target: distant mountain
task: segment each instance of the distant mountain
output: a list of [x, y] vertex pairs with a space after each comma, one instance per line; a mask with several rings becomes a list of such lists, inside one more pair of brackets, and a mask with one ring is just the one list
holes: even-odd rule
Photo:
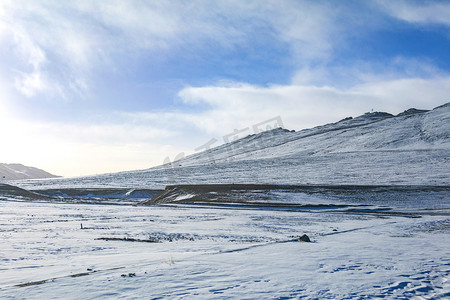
[[175, 162], [144, 170], [115, 173], [69, 179], [57, 179], [53, 184], [69, 187], [78, 187], [94, 186], [160, 188], [173, 184], [274, 184], [305, 185], [311, 184], [322, 185], [450, 185], [450, 102], [429, 111], [410, 109], [397, 115], [381, 112], [370, 112], [355, 118], [349, 117], [337, 122], [295, 132], [296, 131], [279, 128], [252, 135], [184, 158]]
[[0, 163], [0, 180], [4, 179], [5, 180], [11, 180], [32, 179], [53, 178], [60, 177], [37, 168], [25, 166], [21, 164], [10, 164]]

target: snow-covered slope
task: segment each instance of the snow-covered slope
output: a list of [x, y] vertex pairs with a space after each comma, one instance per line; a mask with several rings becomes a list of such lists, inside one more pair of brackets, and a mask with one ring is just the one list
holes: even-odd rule
[[0, 179], [12, 180], [25, 179], [33, 179], [52, 178], [59, 177], [37, 168], [21, 165], [23, 164], [10, 164], [0, 163]]
[[296, 132], [280, 128], [247, 137], [232, 143], [226, 144], [204, 152], [190, 156], [175, 163], [175, 167], [256, 159], [279, 158], [293, 155], [297, 156], [326, 155], [324, 154], [369, 151], [397, 151], [450, 149], [450, 103], [430, 111], [417, 110], [411, 109], [396, 116], [386, 113], [375, 112], [366, 114], [356, 118], [347, 118], [338, 122]]
[[[194, 154], [176, 162], [145, 170], [107, 174], [97, 176], [58, 180], [51, 183], [62, 186], [97, 187], [111, 186], [153, 188], [161, 189], [170, 184], [203, 184], [224, 183], [289, 184], [293, 185], [306, 184], [337, 185], [347, 184], [382, 185], [450, 185], [450, 103], [428, 111], [410, 109], [396, 116], [387, 113], [373, 112], [354, 118], [347, 118], [338, 122], [296, 132], [280, 128], [250, 136], [203, 152]], [[46, 182], [19, 185], [36, 189], [45, 188]]]

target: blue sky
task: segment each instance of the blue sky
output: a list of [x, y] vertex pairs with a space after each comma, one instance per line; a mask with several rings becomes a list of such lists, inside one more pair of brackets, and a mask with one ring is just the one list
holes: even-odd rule
[[[3, 141], [0, 150], [0, 162], [18, 162], [39, 167], [60, 175], [73, 176], [145, 168], [161, 164], [167, 156], [173, 159], [179, 152], [194, 153], [194, 149], [215, 138], [221, 144], [224, 135], [279, 116], [286, 128], [299, 130], [375, 110], [398, 113], [411, 107], [430, 109], [450, 100], [450, 3], [446, 1], [154, 1], [42, 1], [1, 0], [0, 5], [0, 133]], [[249, 130], [242, 135], [254, 133]]]

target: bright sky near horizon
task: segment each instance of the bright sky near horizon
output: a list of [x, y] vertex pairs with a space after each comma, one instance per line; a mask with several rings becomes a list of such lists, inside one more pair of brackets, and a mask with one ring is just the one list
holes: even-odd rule
[[166, 156], [172, 159], [180, 152], [193, 153], [203, 145], [217, 140], [211, 147], [223, 143], [225, 136], [238, 129], [241, 137], [253, 133], [253, 126], [279, 116], [285, 128], [298, 130], [362, 114], [371, 110], [398, 113], [411, 107], [430, 109], [450, 101], [450, 1], [303, 1], [299, 0], [247, 1], [187, 1], [101, 0], [50, 1], [0, 0], [0, 162], [31, 165], [59, 175], [74, 176], [145, 168], [162, 164]]

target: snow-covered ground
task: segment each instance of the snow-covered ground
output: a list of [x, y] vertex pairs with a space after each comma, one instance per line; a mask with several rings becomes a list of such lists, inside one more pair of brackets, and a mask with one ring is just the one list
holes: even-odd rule
[[[128, 299], [179, 298], [232, 298], [253, 299], [264, 298], [365, 299], [369, 298], [406, 299], [417, 297], [425, 299], [442, 299], [450, 297], [449, 201], [448, 197], [442, 200], [441, 209], [431, 215], [423, 208], [415, 207], [416, 217], [359, 213], [343, 213], [336, 210], [309, 210], [303, 211], [260, 209], [244, 209], [188, 205], [164, 206], [128, 206], [84, 204], [61, 204], [37, 202], [0, 201], [0, 233], [2, 242], [0, 248], [0, 299], [99, 299], [124, 298]], [[313, 243], [294, 241], [306, 233]]]

